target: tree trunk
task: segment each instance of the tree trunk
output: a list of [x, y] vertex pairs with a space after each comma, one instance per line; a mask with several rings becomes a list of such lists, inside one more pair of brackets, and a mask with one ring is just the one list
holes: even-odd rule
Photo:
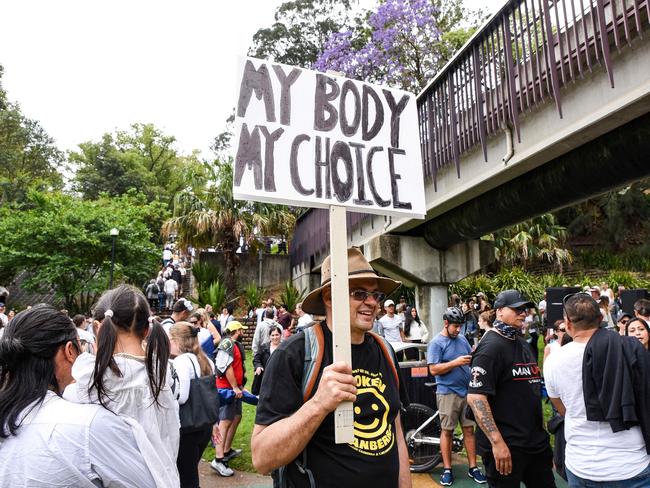
[[237, 272], [240, 262], [239, 258], [236, 253], [238, 247], [238, 243], [235, 239], [235, 235], [229, 235], [223, 246], [224, 259], [226, 270], [226, 274], [224, 279], [224, 283], [229, 296], [235, 296], [237, 289]]

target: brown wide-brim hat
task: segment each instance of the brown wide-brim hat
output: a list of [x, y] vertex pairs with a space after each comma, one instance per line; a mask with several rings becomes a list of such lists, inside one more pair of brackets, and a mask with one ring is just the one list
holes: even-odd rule
[[[385, 277], [380, 277], [370, 265], [365, 257], [358, 248], [353, 247], [348, 249], [348, 271], [349, 281], [364, 279], [375, 279], [377, 282], [378, 290], [388, 295], [400, 286], [402, 282]], [[309, 293], [303, 301], [302, 306], [303, 311], [311, 314], [320, 315], [325, 315], [325, 307], [322, 296], [322, 291], [331, 285], [331, 259], [328, 255], [323, 262], [321, 269], [321, 286]]]

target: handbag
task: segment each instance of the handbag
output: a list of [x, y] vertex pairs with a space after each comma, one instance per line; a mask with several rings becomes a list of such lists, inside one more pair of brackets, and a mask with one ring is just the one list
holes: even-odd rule
[[190, 387], [188, 399], [185, 403], [181, 405], [179, 410], [180, 418], [180, 433], [184, 434], [206, 429], [214, 425], [218, 421], [219, 407], [219, 399], [218, 390], [216, 386], [216, 379], [214, 374], [201, 377], [197, 374], [193, 361], [191, 361], [195, 376], [190, 382]]

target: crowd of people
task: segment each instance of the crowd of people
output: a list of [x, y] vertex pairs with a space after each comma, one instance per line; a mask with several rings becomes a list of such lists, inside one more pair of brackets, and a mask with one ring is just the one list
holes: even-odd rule
[[[367, 485], [390, 488], [411, 486], [408, 455], [399, 412], [409, 402], [397, 355], [390, 346], [405, 342], [427, 344], [428, 371], [436, 379], [443, 467], [440, 485], [454, 484], [451, 451], [453, 431], [461, 424], [471, 480], [493, 486], [555, 486], [553, 468], [573, 486], [650, 486], [650, 355], [648, 351], [650, 300], [636, 300], [633, 314], [623, 312], [619, 294], [602, 285], [565, 297], [562, 320], [548, 324], [546, 299], [534, 304], [516, 289], [500, 292], [491, 303], [483, 292], [464, 299], [453, 294], [442, 317], [421, 318], [416, 306], [399, 296], [398, 302], [385, 298], [399, 288], [399, 282], [377, 275], [357, 249], [348, 250], [352, 364], [332, 362], [332, 311], [329, 258], [322, 265], [322, 284], [293, 309], [268, 297], [238, 321], [229, 305], [216, 314], [208, 303], [200, 307], [176, 292], [163, 298], [168, 317], [160, 319], [160, 287], [155, 279], [143, 291], [125, 284], [104, 293], [88, 315], [69, 315], [48, 305], [37, 305], [4, 320], [4, 304], [0, 304], [0, 486], [199, 486], [198, 465], [205, 448], [212, 441], [216, 454], [209, 466], [223, 478], [235, 474], [228, 462], [242, 453], [232, 445], [247, 401], [258, 405], [251, 442], [253, 463], [261, 473], [272, 473], [276, 487]], [[334, 409], [344, 401], [354, 401], [355, 438], [352, 444], [334, 443]], [[553, 407], [554, 449], [550, 445], [542, 411], [543, 382]], [[171, 255], [157, 277], [183, 286], [181, 266]], [[243, 334], [253, 324], [253, 371], [247, 372]], [[200, 395], [204, 379], [220, 400]], [[543, 347], [543, 365], [539, 364], [539, 345]], [[252, 377], [251, 393], [247, 388], [247, 374]]]

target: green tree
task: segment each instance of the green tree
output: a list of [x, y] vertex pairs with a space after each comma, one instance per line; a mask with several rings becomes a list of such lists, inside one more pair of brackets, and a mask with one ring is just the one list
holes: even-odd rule
[[233, 199], [233, 176], [232, 161], [223, 161], [217, 160], [212, 164], [206, 163], [204, 173], [196, 173], [191, 185], [178, 194], [174, 203], [173, 215], [163, 226], [163, 235], [176, 234], [181, 246], [192, 245], [196, 247], [216, 247], [223, 252], [226, 269], [224, 281], [229, 294], [234, 295], [237, 288], [236, 272], [239, 265], [239, 259], [236, 252], [242, 239], [252, 245], [257, 232], [263, 235], [288, 235], [293, 231], [296, 216], [283, 206], [237, 200]]
[[570, 236], [575, 237], [581, 236], [588, 237], [598, 248], [609, 251], [620, 251], [627, 247], [644, 245], [647, 241], [645, 237], [649, 227], [648, 220], [650, 216], [650, 179], [643, 179], [623, 188], [601, 195], [559, 212], [558, 217], [566, 224]]
[[0, 210], [0, 227], [5, 230], [0, 245], [0, 279], [11, 279], [20, 273], [24, 273], [23, 287], [37, 291], [53, 289], [64, 302], [67, 309], [73, 312], [87, 312], [100, 293], [107, 288], [111, 261], [111, 238], [108, 231], [115, 226], [120, 232], [116, 245], [114, 282], [133, 282], [139, 286], [155, 272], [159, 257], [158, 249], [152, 242], [152, 233], [147, 226], [146, 222], [160, 213], [159, 203], [147, 204], [144, 196], [131, 193], [118, 197], [101, 197], [96, 200], [84, 200], [60, 193], [45, 193], [31, 190], [25, 204]]
[[483, 237], [487, 240], [493, 240], [495, 244], [495, 258], [501, 266], [521, 266], [525, 268], [530, 262], [542, 260], [557, 264], [561, 273], [563, 264], [572, 262], [571, 252], [564, 247], [567, 236], [566, 228], [558, 224], [553, 214], [547, 213], [513, 226], [501, 230]]
[[361, 18], [355, 19], [350, 19], [350, 10], [357, 2], [353, 0], [295, 0], [282, 3], [276, 10], [274, 24], [269, 27], [260, 29], [253, 35], [253, 44], [249, 50], [249, 55], [258, 58], [272, 60], [281, 63], [309, 68], [314, 64], [325, 42], [331, 34], [348, 29], [361, 22]]
[[35, 187], [45, 190], [53, 190], [61, 187], [63, 182], [61, 175], [65, 167], [65, 160], [63, 152], [56, 147], [55, 142], [38, 122], [28, 118], [23, 115], [18, 104], [10, 102], [5, 91], [2, 87], [2, 79], [3, 69], [0, 64], [0, 169], [0, 206], [12, 202], [19, 202], [24, 200], [28, 188]]
[[175, 195], [186, 184], [186, 180], [201, 164], [196, 152], [189, 156], [183, 156], [174, 148], [175, 138], [164, 134], [152, 124], [133, 124], [129, 131], [118, 131], [114, 134], [106, 133], [100, 141], [79, 143], [80, 151], [70, 153], [70, 161], [78, 168], [74, 180], [74, 189], [88, 199], [95, 199], [104, 193], [113, 196], [122, 195], [132, 189], [144, 193], [149, 201], [159, 200], [171, 206]]

